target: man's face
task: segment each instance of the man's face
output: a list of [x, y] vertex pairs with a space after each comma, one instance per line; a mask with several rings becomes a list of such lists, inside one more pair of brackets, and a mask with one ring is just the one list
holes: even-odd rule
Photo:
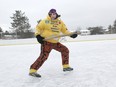
[[51, 16], [51, 18], [53, 21], [56, 17], [56, 13], [51, 13], [50, 18]]

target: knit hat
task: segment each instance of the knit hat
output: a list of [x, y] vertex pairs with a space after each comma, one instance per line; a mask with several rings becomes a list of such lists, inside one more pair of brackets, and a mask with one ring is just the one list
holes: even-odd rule
[[56, 14], [56, 18], [54, 19], [56, 19], [62, 15], [57, 14], [56, 9], [51, 9], [48, 13], [49, 17], [52, 13], [55, 13]]
[[51, 9], [48, 14], [56, 13], [57, 15], [56, 9]]

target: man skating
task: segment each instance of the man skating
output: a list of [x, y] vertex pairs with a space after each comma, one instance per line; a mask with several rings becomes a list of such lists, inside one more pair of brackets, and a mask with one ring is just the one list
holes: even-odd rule
[[[62, 57], [62, 61], [63, 71], [71, 71], [74, 69], [70, 67], [69, 62], [69, 49], [65, 46], [59, 42], [60, 37], [51, 39], [49, 40], [44, 41], [44, 39], [48, 37], [60, 35], [61, 33], [66, 34], [70, 34], [71, 32], [67, 30], [66, 26], [65, 25], [62, 20], [59, 19], [60, 15], [59, 16], [55, 9], [51, 9], [48, 13], [48, 15], [46, 19], [40, 21], [40, 22], [36, 27], [36, 31], [35, 33], [37, 40], [41, 45], [41, 51], [40, 55], [37, 59], [30, 67], [29, 75], [37, 77], [41, 77], [41, 75], [37, 73], [37, 71], [43, 64], [47, 59], [49, 55], [49, 54], [51, 51], [53, 49], [59, 52], [61, 52]], [[73, 34], [69, 37], [74, 38], [78, 37], [77, 36], [77, 34]]]

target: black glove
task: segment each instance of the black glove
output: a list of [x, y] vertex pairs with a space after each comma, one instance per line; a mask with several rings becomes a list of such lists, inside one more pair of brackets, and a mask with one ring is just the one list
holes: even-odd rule
[[38, 42], [41, 44], [45, 43], [44, 42], [43, 39], [45, 38], [43, 37], [42, 37], [39, 35], [36, 36]]
[[69, 37], [74, 38], [75, 38], [79, 35], [77, 34], [73, 34]]

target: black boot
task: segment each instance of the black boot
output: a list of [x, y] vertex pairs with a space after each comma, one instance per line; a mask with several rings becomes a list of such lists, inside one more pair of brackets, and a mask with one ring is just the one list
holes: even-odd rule
[[63, 68], [64, 73], [66, 71], [72, 71], [74, 69], [70, 67], [66, 67], [68, 68]]
[[32, 73], [29, 73], [29, 75], [35, 77], [39, 77], [40, 79], [41, 75], [35, 72]]

